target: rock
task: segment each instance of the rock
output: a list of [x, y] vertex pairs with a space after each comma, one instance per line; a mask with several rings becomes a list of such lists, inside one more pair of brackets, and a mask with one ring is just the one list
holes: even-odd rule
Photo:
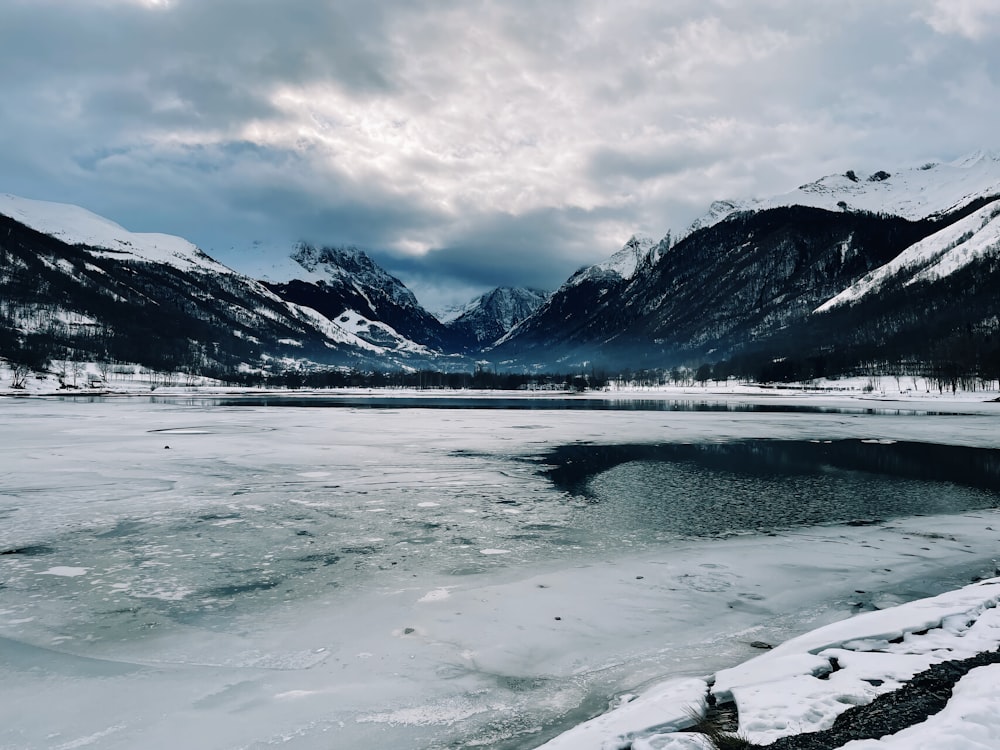
[[976, 667], [1000, 663], [1000, 650], [978, 654], [970, 658], [939, 663], [916, 675], [900, 689], [878, 696], [869, 704], [850, 708], [838, 717], [830, 729], [780, 738], [766, 747], [770, 750], [827, 750], [841, 747], [852, 740], [875, 739], [898, 732], [908, 727], [921, 723], [944, 708], [951, 696], [953, 687], [963, 676]]

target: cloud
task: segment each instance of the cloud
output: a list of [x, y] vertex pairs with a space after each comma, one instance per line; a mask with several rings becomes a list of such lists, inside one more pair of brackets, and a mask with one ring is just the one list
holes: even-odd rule
[[0, 155], [3, 190], [82, 204], [136, 230], [180, 233], [239, 268], [254, 242], [282, 253], [296, 240], [363, 246], [431, 296], [507, 283], [552, 288], [581, 265], [605, 259], [635, 232], [659, 236], [684, 227], [716, 199], [778, 193], [831, 172], [877, 169], [955, 156], [980, 147], [995, 147], [1000, 53], [984, 41], [996, 32], [999, 15], [987, 1], [819, 0], [807, 6], [788, 0], [640, 1], [555, 0], [551, 2], [430, 0], [285, 0], [9, 0], [0, 5], [0, 108], [7, 147]]
[[977, 41], [1000, 33], [1000, 7], [992, 0], [935, 0], [929, 9], [923, 11], [918, 14], [936, 31], [943, 34], [953, 34]]

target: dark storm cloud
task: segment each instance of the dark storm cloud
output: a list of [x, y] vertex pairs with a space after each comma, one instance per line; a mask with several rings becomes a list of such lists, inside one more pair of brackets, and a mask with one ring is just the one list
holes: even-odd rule
[[12, 0], [4, 4], [2, 32], [5, 61], [12, 61], [4, 78], [11, 81], [14, 75], [47, 79], [60, 74], [73, 78], [90, 74], [139, 73], [155, 77], [162, 73], [187, 72], [190, 80], [218, 76], [245, 84], [281, 81], [298, 82], [332, 76], [343, 86], [358, 90], [383, 89], [388, 85], [383, 69], [392, 63], [381, 28], [384, 4], [346, 0], [331, 3], [308, 0], [183, 0], [155, 3], [78, 0]]
[[574, 259], [593, 243], [588, 231], [589, 223], [597, 217], [576, 209], [562, 211], [546, 209], [520, 216], [502, 215], [485, 216], [472, 222], [472, 227], [455, 235], [452, 243], [424, 256], [385, 257], [382, 262], [404, 276], [418, 276], [426, 280], [438, 276], [451, 279], [463, 286], [475, 287], [522, 285], [527, 272], [534, 280], [534, 286], [551, 290], [559, 286], [568, 277], [567, 269], [574, 270]]
[[979, 147], [996, 148], [995, 124], [1000, 114], [1000, 7], [992, 0], [818, 0], [807, 5], [790, 0], [648, 2], [579, 0], [464, 3], [457, 0], [6, 0], [0, 4], [0, 118], [5, 147], [0, 153], [1, 190], [84, 205], [135, 230], [180, 233], [239, 268], [243, 249], [260, 242], [282, 253], [297, 239], [363, 246], [433, 298], [503, 283], [555, 287], [580, 265], [602, 260], [637, 230], [657, 237], [688, 224], [714, 199], [779, 193], [826, 173], [952, 158]]
[[287, 231], [302, 239], [315, 244], [354, 245], [366, 248], [386, 247], [401, 232], [433, 226], [441, 219], [426, 207], [389, 201], [384, 195], [338, 195], [337, 200], [325, 202], [320, 195], [305, 194], [300, 185], [273, 185], [264, 187], [256, 186], [233, 190], [234, 201], [245, 211], [285, 225]]

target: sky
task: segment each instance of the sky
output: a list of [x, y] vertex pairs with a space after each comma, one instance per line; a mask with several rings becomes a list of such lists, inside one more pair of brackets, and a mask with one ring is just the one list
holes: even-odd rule
[[578, 268], [606, 259], [636, 233], [658, 238], [682, 230], [718, 199], [768, 196], [847, 168], [865, 172], [950, 160], [974, 150], [1000, 148], [1000, 1], [978, 0], [512, 0], [1, 0], [0, 5], [0, 192], [81, 205], [132, 230], [179, 234], [237, 270], [256, 276], [298, 241], [360, 247], [408, 285], [428, 309], [441, 310], [500, 284], [555, 289]]

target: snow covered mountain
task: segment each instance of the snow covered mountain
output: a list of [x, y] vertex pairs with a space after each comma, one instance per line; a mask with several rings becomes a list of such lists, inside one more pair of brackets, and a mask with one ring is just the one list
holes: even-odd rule
[[330, 319], [348, 326], [357, 335], [373, 343], [400, 351], [418, 352], [424, 354], [448, 352], [454, 349], [449, 332], [439, 320], [423, 308], [409, 289], [377, 264], [362, 250], [355, 248], [316, 247], [306, 243], [298, 243], [290, 257], [294, 263], [282, 268], [281, 274], [288, 278], [273, 278], [263, 281], [266, 287], [287, 301], [312, 308]]
[[476, 298], [445, 318], [444, 322], [457, 344], [468, 349], [473, 349], [491, 344], [503, 336], [519, 323], [527, 318], [539, 308], [549, 296], [549, 292], [519, 287], [499, 287]]
[[1000, 152], [978, 151], [951, 162], [945, 163], [928, 162], [918, 167], [895, 170], [891, 173], [879, 168], [868, 173], [848, 169], [844, 174], [829, 175], [784, 194], [762, 199], [716, 201], [707, 214], [693, 223], [686, 234], [714, 225], [735, 213], [793, 206], [807, 206], [833, 211], [865, 211], [902, 217], [913, 221], [952, 214], [983, 198], [1000, 195]]
[[464, 370], [484, 355], [499, 369], [562, 371], [597, 367], [609, 370], [711, 365], [716, 377], [738, 374], [767, 379], [809, 378], [889, 363], [896, 371], [917, 365], [956, 377], [1000, 377], [1000, 154], [980, 153], [950, 163], [826, 176], [786, 194], [759, 200], [718, 202], [683, 234], [658, 241], [634, 236], [608, 260], [576, 272], [552, 295], [526, 289], [498, 289], [480, 297], [443, 323], [424, 309], [409, 290], [359, 249], [300, 245], [261, 282], [227, 268], [179, 237], [134, 233], [78, 207], [0, 195], [0, 356], [23, 361], [81, 358], [138, 362], [152, 367], [208, 373], [261, 372], [334, 365], [384, 370], [398, 368]]
[[[379, 369], [456, 366], [384, 324], [342, 306], [332, 318], [303, 300], [283, 298], [264, 285], [211, 259], [188, 241], [167, 235], [134, 233], [79, 207], [2, 195], [0, 205], [0, 356], [41, 367], [51, 358], [133, 362], [159, 369], [214, 373], [259, 372], [320, 364]], [[352, 257], [359, 275], [369, 280], [367, 296], [401, 305], [417, 305], [411, 294], [366, 258]], [[315, 268], [329, 268], [323, 257], [302, 247], [298, 257]]]
[[981, 346], [996, 346], [1000, 368], [1000, 345], [989, 343], [997, 330], [996, 298], [1000, 298], [1000, 219], [1000, 155], [980, 153], [958, 161], [859, 177], [853, 172], [823, 178], [784, 195], [764, 200], [719, 202], [675, 242], [669, 236], [651, 248], [647, 242], [640, 253], [621, 251], [607, 261], [573, 275], [539, 310], [498, 342], [491, 355], [511, 367], [560, 368], [597, 365], [613, 369], [716, 363], [762, 370], [772, 361], [810, 360], [809, 368], [797, 363], [798, 374], [854, 366], [862, 356], [899, 362], [959, 357], [958, 332], [965, 332]]
[[[648, 274], [669, 243], [664, 241], [656, 245], [651, 239], [632, 236], [621, 249], [606, 261], [577, 271], [530, 316], [515, 326], [497, 341], [491, 352], [492, 356], [526, 363], [532, 352], [545, 352], [550, 342], [562, 350], [567, 342], [589, 341], [591, 324], [595, 318], [599, 318], [607, 302], [616, 298], [633, 279]], [[561, 364], [566, 358], [553, 358], [549, 353], [545, 362], [552, 365]]]
[[815, 312], [824, 312], [840, 305], [852, 304], [893, 284], [907, 287], [920, 282], [930, 282], [950, 275], [1000, 250], [1000, 201], [994, 201], [967, 217], [952, 224], [909, 247], [886, 264], [866, 275], [818, 308]]
[[627, 281], [633, 278], [640, 270], [650, 267], [656, 260], [660, 249], [652, 239], [647, 237], [632, 236], [622, 248], [607, 260], [578, 271], [565, 283], [569, 285], [581, 285], [593, 283]]
[[134, 233], [107, 219], [77, 206], [22, 198], [9, 194], [0, 194], [0, 215], [6, 216], [40, 233], [53, 237], [68, 245], [87, 247], [92, 255], [126, 261], [149, 262], [170, 265], [184, 271], [193, 271], [232, 274], [232, 270], [213, 260], [188, 241], [172, 235], [147, 233]]

